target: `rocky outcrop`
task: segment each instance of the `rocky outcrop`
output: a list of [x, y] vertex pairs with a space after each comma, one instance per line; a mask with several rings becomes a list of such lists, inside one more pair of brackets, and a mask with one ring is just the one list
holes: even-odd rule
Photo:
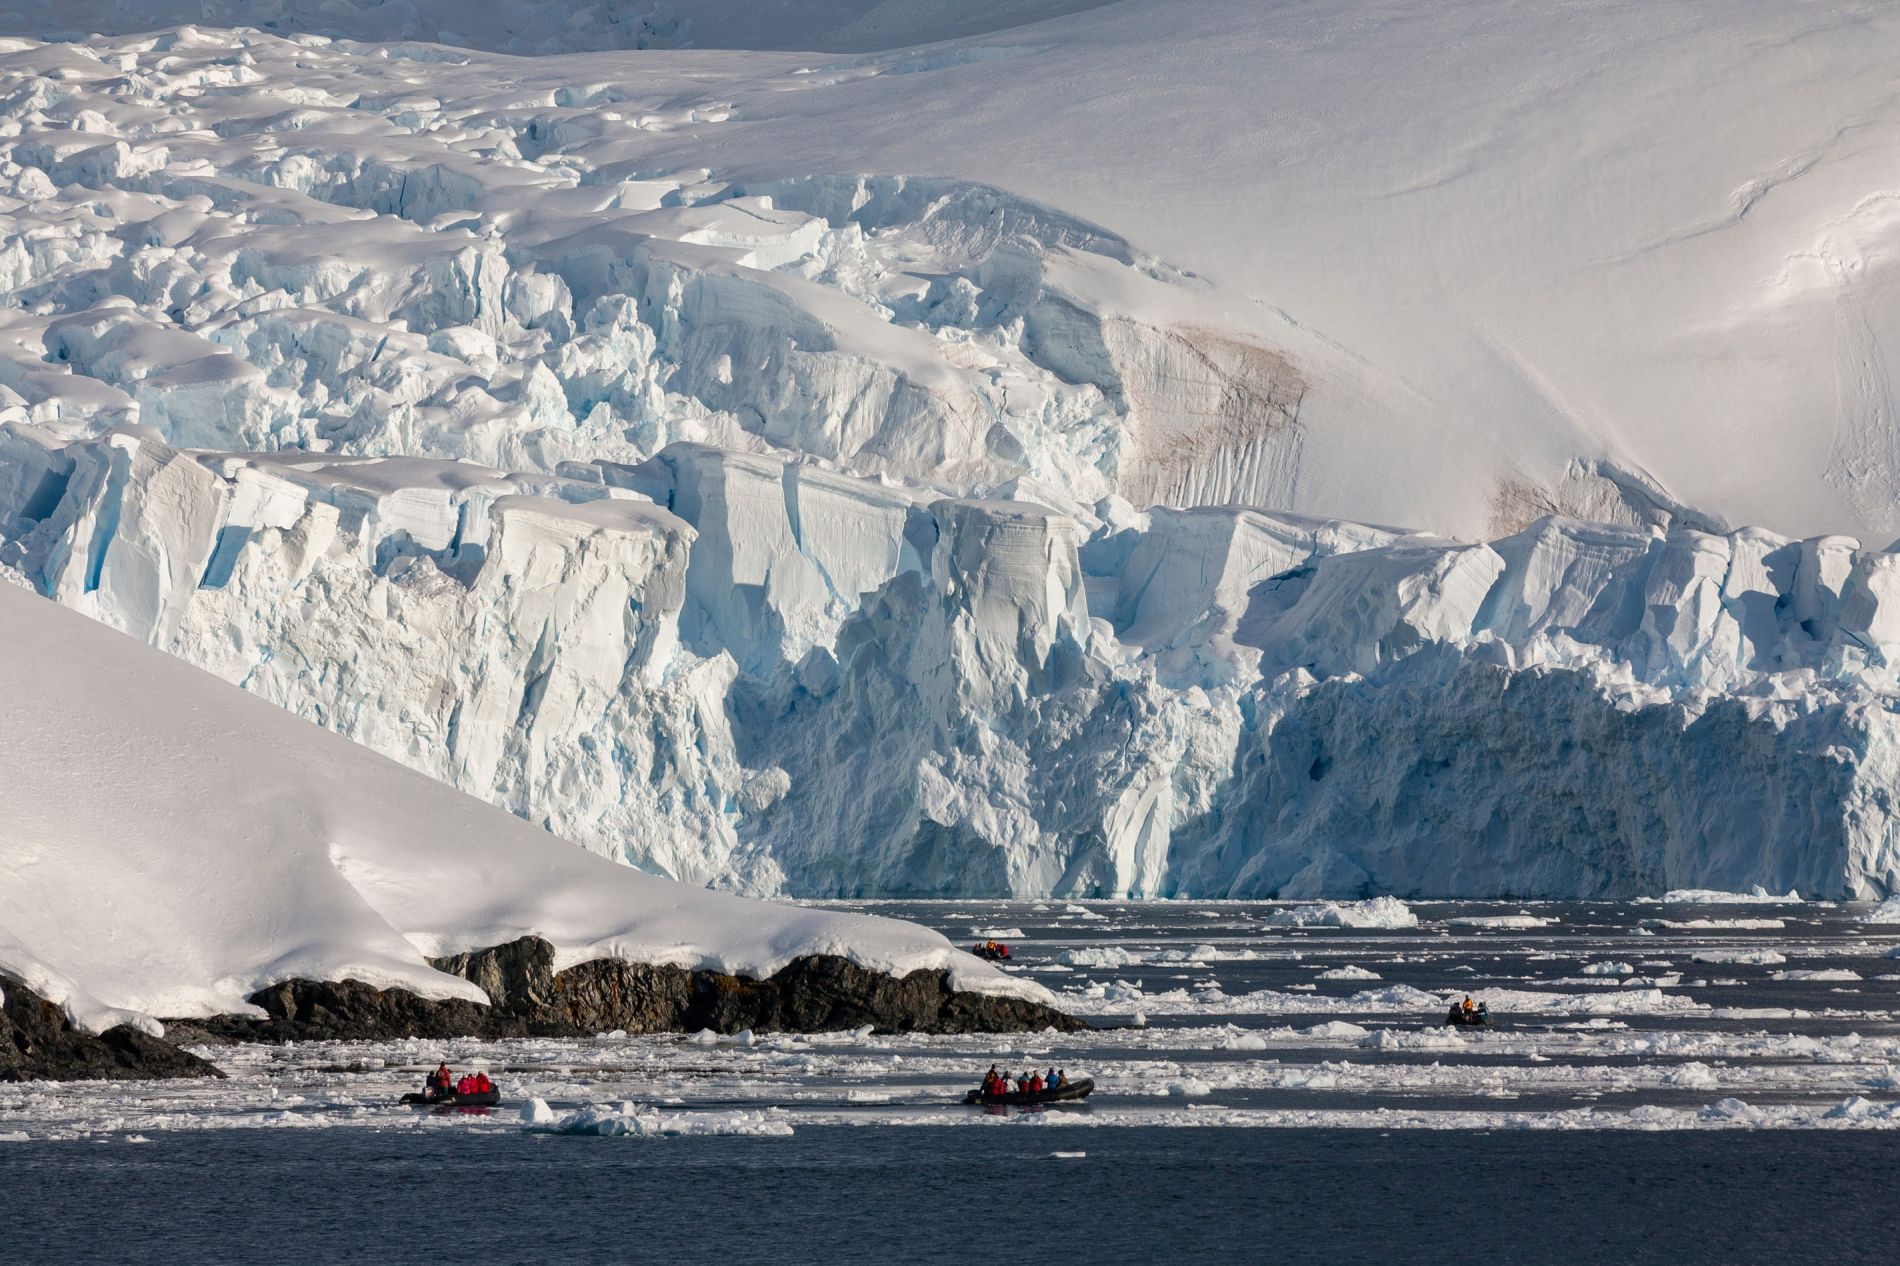
[[224, 1074], [209, 1062], [128, 1025], [115, 1026], [95, 1036], [75, 1027], [62, 1009], [12, 978], [0, 976], [0, 1082], [35, 1080], [85, 1080], [220, 1077]]
[[263, 1018], [220, 1016], [208, 1020], [171, 1022], [174, 1034], [201, 1041], [372, 1040], [469, 1037], [584, 1036], [618, 1030], [633, 1033], [693, 1031], [836, 1031], [869, 1025], [886, 1032], [950, 1033], [1055, 1029], [1072, 1032], [1087, 1026], [1052, 1008], [1028, 1001], [954, 990], [942, 970], [918, 970], [900, 978], [867, 969], [836, 956], [801, 956], [764, 981], [716, 972], [600, 959], [555, 972], [553, 947], [541, 938], [527, 937], [502, 945], [433, 960], [434, 967], [480, 985], [495, 1002], [489, 1007], [462, 1000], [429, 1000], [402, 989], [377, 989], [357, 981], [289, 980], [260, 991], [248, 999], [267, 1013]]

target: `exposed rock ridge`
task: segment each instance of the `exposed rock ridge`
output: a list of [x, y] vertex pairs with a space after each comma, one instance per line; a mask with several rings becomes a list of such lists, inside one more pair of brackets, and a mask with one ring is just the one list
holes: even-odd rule
[[61, 1008], [11, 977], [0, 974], [0, 1082], [48, 1080], [156, 1079], [224, 1076], [213, 1064], [129, 1025], [117, 1025], [95, 1036], [75, 1027]]
[[169, 1022], [172, 1032], [193, 1041], [382, 1040], [405, 1038], [584, 1036], [618, 1030], [635, 1033], [679, 1031], [836, 1031], [870, 1025], [882, 1031], [940, 1033], [1058, 1029], [1071, 1032], [1087, 1026], [1055, 1009], [1025, 1000], [954, 991], [942, 970], [918, 970], [900, 978], [863, 968], [835, 955], [811, 955], [798, 958], [764, 981], [716, 972], [598, 959], [555, 972], [553, 946], [536, 936], [431, 961], [435, 967], [477, 983], [496, 1001], [492, 1007], [461, 1000], [429, 1000], [403, 989], [378, 989], [357, 981], [288, 980], [255, 993], [249, 1000], [267, 1013], [265, 1018], [221, 1016], [206, 1020]]

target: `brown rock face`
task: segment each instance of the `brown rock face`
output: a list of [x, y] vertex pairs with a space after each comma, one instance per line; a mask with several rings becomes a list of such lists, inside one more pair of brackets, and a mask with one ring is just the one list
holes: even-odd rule
[[538, 1036], [585, 1036], [616, 1030], [637, 1033], [676, 1031], [833, 1031], [870, 1025], [882, 1031], [940, 1033], [1082, 1029], [1083, 1023], [1043, 1005], [952, 990], [943, 971], [921, 970], [900, 978], [865, 969], [836, 956], [808, 956], [795, 960], [766, 980], [602, 958], [554, 973], [552, 945], [531, 936], [498, 946], [431, 961], [437, 968], [479, 984], [496, 1003], [491, 1008], [459, 1000], [430, 1001], [402, 989], [379, 990], [358, 982], [287, 981], [256, 993], [249, 1000], [267, 1011], [264, 1019], [229, 1016], [177, 1022], [175, 1032], [199, 1040], [253, 1041]]
[[213, 1064], [130, 1026], [120, 1025], [95, 1036], [75, 1028], [62, 1009], [10, 977], [0, 976], [0, 989], [6, 997], [0, 1007], [0, 1081], [143, 1079], [224, 1076]]

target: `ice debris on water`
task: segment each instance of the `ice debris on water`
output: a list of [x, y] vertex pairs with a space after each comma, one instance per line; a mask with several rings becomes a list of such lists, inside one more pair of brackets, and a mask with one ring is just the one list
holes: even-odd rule
[[789, 1137], [794, 1127], [775, 1110], [719, 1112], [664, 1112], [625, 1101], [617, 1106], [593, 1105], [559, 1117], [552, 1115], [525, 1120], [523, 1128], [538, 1133], [619, 1137], [653, 1137], [739, 1135], [767, 1137]]

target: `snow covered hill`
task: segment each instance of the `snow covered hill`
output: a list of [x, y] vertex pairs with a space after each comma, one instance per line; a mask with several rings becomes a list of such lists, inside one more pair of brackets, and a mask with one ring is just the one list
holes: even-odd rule
[[960, 988], [1044, 1000], [1045, 994], [953, 949], [941, 936], [907, 923], [748, 901], [675, 883], [601, 860], [9, 584], [0, 584], [0, 696], [8, 700], [0, 752], [10, 776], [0, 828], [0, 966], [96, 1032], [122, 1022], [155, 1028], [150, 1017], [244, 1013], [253, 990], [288, 978], [351, 979], [434, 997], [486, 998], [468, 981], [433, 970], [424, 959], [538, 934], [556, 945], [558, 968], [602, 956], [765, 977], [799, 955], [832, 953], [877, 970], [949, 969]]
[[[1887, 83], [1900, 17], [1851, 3], [1419, 0], [1134, 0], [1077, 10], [1068, 0], [960, 5], [733, 5], [700, 0], [675, 7], [726, 42], [780, 46], [798, 29], [827, 41], [858, 20], [905, 18], [893, 39], [957, 38], [865, 54], [653, 50], [521, 58], [435, 46], [186, 31], [0, 52], [0, 188], [26, 203], [1, 247], [8, 289], [32, 314], [7, 332], [17, 358], [0, 381], [32, 407], [70, 367], [68, 413], [139, 409], [178, 442], [408, 451], [526, 467], [682, 438], [801, 451], [962, 491], [998, 491], [1019, 475], [1088, 502], [1114, 491], [1139, 504], [1243, 503], [1477, 536], [1513, 530], [1550, 511], [1631, 522], [1757, 523], [1788, 534], [1845, 531], [1883, 543], [1900, 530], [1900, 474], [1885, 353], [1900, 325], [1887, 250], [1896, 107]], [[534, 7], [285, 5], [368, 40], [437, 33], [498, 47]], [[14, 13], [0, 36], [202, 14], [80, 1]], [[534, 27], [561, 48], [596, 49], [644, 6], [605, 6]]]
[[787, 49], [864, 52], [983, 34], [1103, 5], [1113, 0], [750, 0], [605, 0], [592, 4], [561, 0], [516, 0], [507, 4], [470, 4], [455, 0], [382, 0], [344, 4], [330, 0], [14, 0], [10, 33], [31, 32], [42, 37], [78, 39], [95, 34], [133, 34], [185, 24], [219, 27], [245, 26], [280, 35], [310, 34], [362, 41], [421, 41], [519, 54], [659, 48]]
[[224, 13], [81, 3], [20, 10], [0, 63], [0, 562], [52, 597], [601, 853], [696, 882], [767, 893], [1629, 894], [1681, 886], [1870, 895], [1896, 886], [1890, 556], [1838, 535], [1900, 531], [1900, 460], [1882, 349], [1899, 327], [1888, 253], [1895, 18], [1842, 4], [1355, 0], [1354, 4], [1008, 0], [983, 4], [603, 5], [560, 25], [531, 4], [465, 31], [433, 0], [355, 8], [283, 2], [246, 18], [286, 33], [189, 28], [41, 43], [32, 34]]

